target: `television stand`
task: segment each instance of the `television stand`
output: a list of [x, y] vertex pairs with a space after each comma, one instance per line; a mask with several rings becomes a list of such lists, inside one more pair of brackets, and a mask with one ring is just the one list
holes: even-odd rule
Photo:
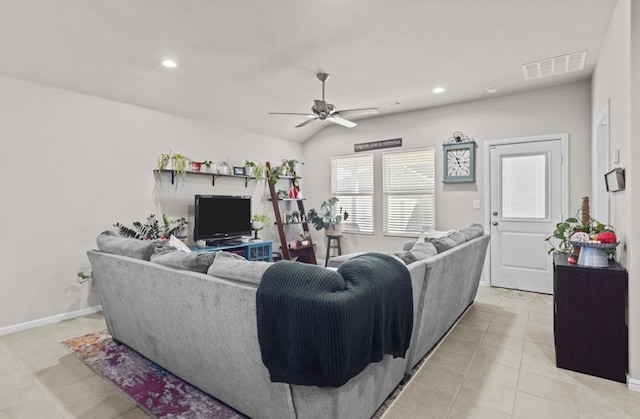
[[196, 246], [190, 246], [190, 249], [195, 252], [211, 252], [224, 251], [237, 254], [251, 261], [272, 261], [272, 241], [250, 242], [245, 243], [241, 242], [235, 244], [229, 241], [216, 245], [208, 245], [203, 248], [200, 248]]
[[240, 239], [225, 239], [227, 240], [214, 241], [210, 243], [208, 242], [207, 241], [207, 245], [213, 247], [228, 246], [232, 246], [246, 244]]

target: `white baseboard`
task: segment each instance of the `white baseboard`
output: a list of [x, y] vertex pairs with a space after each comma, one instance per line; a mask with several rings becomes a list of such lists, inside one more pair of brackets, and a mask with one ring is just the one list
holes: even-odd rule
[[640, 379], [636, 379], [631, 377], [628, 375], [627, 376], [627, 380], [628, 388], [633, 391], [636, 391], [640, 392]]
[[99, 305], [74, 311], [30, 321], [0, 328], [0, 336], [25, 330], [41, 326], [59, 322], [70, 319], [102, 311], [101, 305]]

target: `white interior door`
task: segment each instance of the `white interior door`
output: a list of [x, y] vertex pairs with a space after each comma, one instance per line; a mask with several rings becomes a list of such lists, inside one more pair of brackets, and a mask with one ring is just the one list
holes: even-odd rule
[[490, 184], [491, 286], [497, 286], [551, 294], [553, 290], [552, 256], [548, 254], [548, 246], [544, 239], [555, 229], [555, 224], [562, 219], [563, 169], [562, 142], [560, 138], [541, 141], [490, 145]]

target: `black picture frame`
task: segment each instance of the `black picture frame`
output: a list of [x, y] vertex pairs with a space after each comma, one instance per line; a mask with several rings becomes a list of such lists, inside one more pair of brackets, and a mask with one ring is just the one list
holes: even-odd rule
[[245, 168], [243, 167], [233, 167], [233, 174], [236, 175], [245, 175]]
[[624, 169], [620, 168], [615, 168], [604, 175], [605, 181], [606, 190], [609, 192], [614, 192], [626, 189], [625, 188], [625, 176]]

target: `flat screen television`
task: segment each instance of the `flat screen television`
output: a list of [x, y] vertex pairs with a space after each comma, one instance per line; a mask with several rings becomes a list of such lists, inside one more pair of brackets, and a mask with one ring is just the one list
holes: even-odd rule
[[238, 240], [241, 236], [250, 236], [252, 231], [251, 212], [251, 196], [245, 196], [199, 195], [195, 195], [194, 232], [194, 241], [205, 240], [208, 245], [222, 244], [226, 241]]

